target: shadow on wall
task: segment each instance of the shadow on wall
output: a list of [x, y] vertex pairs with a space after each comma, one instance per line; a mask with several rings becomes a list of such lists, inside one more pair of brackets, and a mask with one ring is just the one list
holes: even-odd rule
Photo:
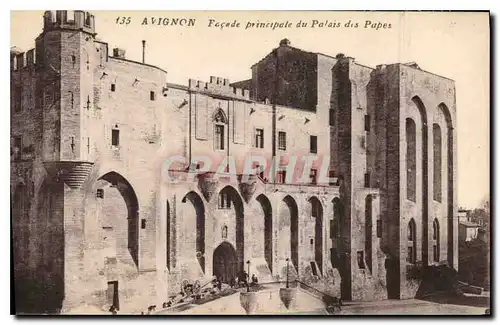
[[[44, 223], [46, 227], [33, 227], [29, 230], [22, 225], [16, 225], [17, 221], [22, 220], [22, 214], [28, 214], [29, 209], [22, 208], [22, 195], [15, 194], [11, 211], [14, 231], [12, 244], [15, 248], [11, 257], [11, 273], [14, 281], [13, 290], [15, 305], [15, 314], [57, 314], [61, 309], [64, 296], [64, 230], [62, 217], [64, 204], [59, 204], [64, 200], [62, 184], [53, 184], [45, 182], [40, 189], [38, 197], [37, 216], [39, 222]], [[27, 245], [20, 247], [23, 243], [19, 241], [19, 234], [15, 234], [19, 230], [24, 231], [23, 236], [28, 237], [34, 242], [34, 250], [30, 253]]]

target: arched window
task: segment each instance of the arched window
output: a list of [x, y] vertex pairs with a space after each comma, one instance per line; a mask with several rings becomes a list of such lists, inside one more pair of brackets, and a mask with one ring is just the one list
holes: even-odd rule
[[214, 115], [213, 119], [214, 121], [214, 146], [216, 150], [224, 150], [225, 148], [225, 125], [227, 124], [227, 120], [225, 115], [223, 111], [219, 108]]
[[416, 127], [415, 122], [410, 118], [406, 118], [406, 139], [407, 145], [406, 158], [407, 180], [407, 199], [414, 202], [416, 201]]
[[441, 129], [438, 124], [433, 124], [433, 169], [433, 197], [435, 201], [441, 202], [442, 198], [442, 142]]
[[434, 219], [433, 224], [433, 261], [435, 262], [439, 262], [440, 258], [440, 234], [439, 223], [437, 219]]
[[407, 253], [407, 262], [414, 264], [416, 261], [416, 226], [415, 222], [412, 218], [408, 224], [407, 232], [407, 236], [408, 248]]

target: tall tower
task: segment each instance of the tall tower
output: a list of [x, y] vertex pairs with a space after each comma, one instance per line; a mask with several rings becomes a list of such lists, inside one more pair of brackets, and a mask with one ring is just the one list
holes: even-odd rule
[[85, 212], [81, 207], [85, 197], [84, 185], [90, 174], [93, 166], [93, 161], [91, 156], [89, 130], [91, 115], [91, 106], [94, 101], [93, 76], [96, 58], [94, 17], [90, 13], [81, 11], [47, 11], [44, 15], [43, 31], [36, 40], [37, 70], [37, 90], [43, 123], [41, 159], [48, 175], [41, 186], [42, 205], [48, 206], [45, 213], [40, 213], [39, 218], [46, 220], [48, 236], [44, 237], [43, 248], [44, 263], [49, 263], [48, 271], [40, 275], [47, 280], [45, 286], [59, 288], [54, 292], [59, 292], [58, 303], [63, 310], [70, 309], [79, 303], [81, 289], [80, 280], [86, 278], [83, 266]]
[[88, 175], [85, 171], [90, 170], [91, 158], [86, 142], [88, 138], [86, 130], [88, 125], [89, 110], [93, 102], [93, 72], [92, 68], [95, 36], [94, 18], [90, 13], [81, 11], [47, 11], [44, 15], [44, 27], [43, 31], [36, 41], [37, 66], [40, 80], [38, 84], [43, 112], [43, 143], [42, 158], [49, 173], [55, 172], [69, 187], [79, 187]]

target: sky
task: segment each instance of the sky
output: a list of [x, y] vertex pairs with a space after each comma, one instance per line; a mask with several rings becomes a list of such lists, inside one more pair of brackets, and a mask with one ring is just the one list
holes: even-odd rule
[[[453, 79], [456, 83], [458, 166], [458, 204], [463, 207], [474, 208], [480, 205], [485, 198], [489, 197], [490, 171], [490, 77], [489, 18], [487, 13], [373, 12], [284, 11], [222, 12], [193, 11], [183, 12], [95, 11], [96, 29], [99, 38], [109, 44], [109, 49], [119, 47], [125, 49], [127, 59], [142, 61], [142, 40], [146, 40], [146, 62], [167, 70], [169, 82], [187, 85], [189, 78], [207, 80], [213, 75], [236, 81], [251, 78], [250, 67], [278, 46], [280, 39], [288, 38], [292, 46], [313, 52], [318, 52], [333, 56], [340, 52], [353, 58], [361, 64], [373, 67], [379, 64], [414, 61], [424, 70]], [[19, 11], [11, 13], [11, 45], [26, 50], [34, 47], [34, 39], [42, 31], [42, 11]], [[195, 27], [152, 25], [152, 16], [157, 22], [159, 18], [189, 18], [196, 19]], [[292, 25], [287, 28], [246, 28], [247, 24], [274, 22]], [[214, 23], [230, 23], [239, 22], [241, 26], [221, 28]], [[130, 24], [116, 24], [126, 20], [120, 17], [130, 17]], [[307, 23], [306, 27], [296, 27], [298, 22]], [[351, 26], [358, 22], [358, 28], [345, 26], [349, 21]], [[142, 25], [145, 17], [149, 25]], [[215, 20], [209, 28], [210, 19]]]

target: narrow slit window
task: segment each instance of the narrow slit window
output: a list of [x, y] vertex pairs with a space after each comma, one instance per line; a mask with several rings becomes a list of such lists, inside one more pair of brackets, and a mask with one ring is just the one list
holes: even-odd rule
[[317, 136], [310, 136], [310, 153], [317, 153]]
[[113, 129], [112, 132], [112, 146], [119, 146], [119, 130], [115, 129]]

